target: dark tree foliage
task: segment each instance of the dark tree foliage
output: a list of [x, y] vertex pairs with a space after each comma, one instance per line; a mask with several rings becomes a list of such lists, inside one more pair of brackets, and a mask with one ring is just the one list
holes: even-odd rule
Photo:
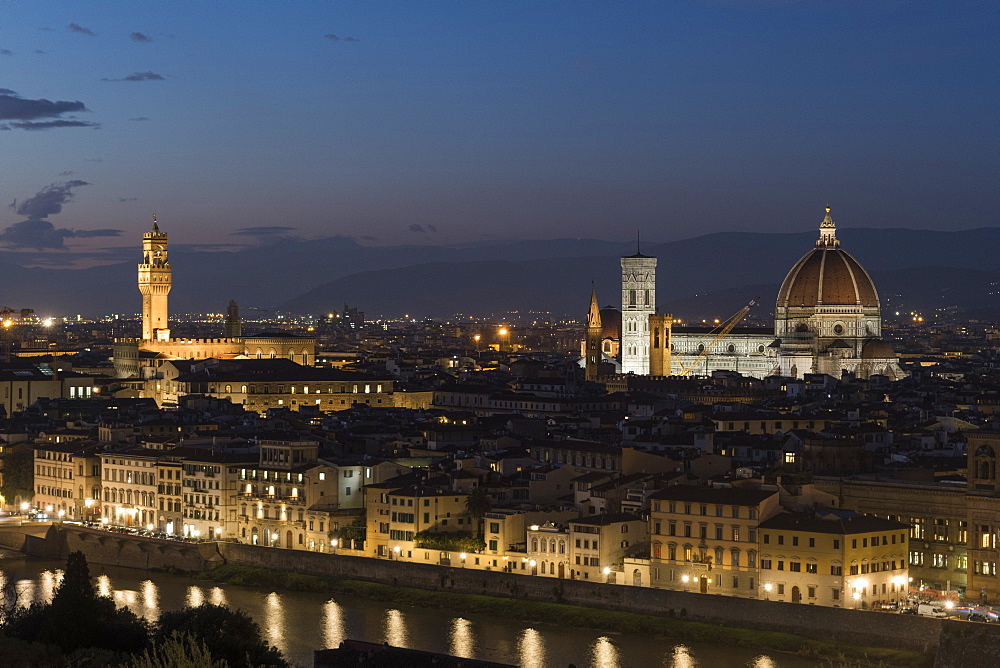
[[466, 510], [473, 519], [474, 532], [477, 537], [482, 535], [480, 528], [480, 524], [483, 516], [491, 510], [492, 504], [491, 498], [485, 489], [477, 486], [473, 488], [466, 498]]
[[90, 579], [89, 569], [85, 556], [80, 552], [73, 552], [68, 557], [65, 575], [50, 604], [36, 603], [27, 608], [13, 612], [4, 626], [4, 635], [26, 641], [55, 645], [66, 653], [85, 648], [107, 649], [116, 652], [132, 652], [142, 650], [149, 642], [149, 628], [145, 622], [127, 609], [118, 609], [112, 599], [98, 596]]
[[0, 493], [6, 498], [8, 503], [12, 503], [18, 495], [25, 499], [30, 499], [33, 494], [34, 485], [33, 476], [34, 466], [33, 461], [34, 453], [29, 447], [19, 445], [9, 449], [3, 456], [2, 460], [3, 472], [3, 484], [0, 488]]
[[160, 617], [158, 634], [161, 639], [170, 638], [173, 633], [188, 635], [201, 642], [207, 647], [213, 659], [225, 661], [230, 668], [266, 666], [288, 667], [279, 649], [268, 645], [263, 638], [259, 625], [244, 611], [231, 609], [226, 606], [204, 604], [195, 608], [165, 613]]

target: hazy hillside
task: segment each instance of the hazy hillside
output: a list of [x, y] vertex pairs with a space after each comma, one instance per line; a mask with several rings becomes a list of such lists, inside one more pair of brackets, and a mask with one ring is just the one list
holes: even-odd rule
[[[170, 253], [175, 275], [170, 307], [173, 312], [220, 310], [234, 297], [246, 308], [253, 306], [320, 313], [351, 303], [374, 315], [482, 313], [526, 308], [571, 315], [585, 307], [590, 283], [596, 283], [602, 304], [619, 301], [619, 256], [634, 252], [634, 242], [615, 243], [585, 238], [482, 243], [448, 247], [432, 246], [367, 247], [343, 236], [311, 241], [289, 240], [236, 252], [199, 252], [180, 250]], [[871, 271], [885, 303], [938, 304], [993, 308], [988, 286], [1000, 264], [994, 253], [1000, 245], [1000, 227], [954, 232], [898, 229], [847, 229], [837, 231], [845, 247]], [[707, 317], [734, 310], [759, 293], [767, 308], [779, 283], [793, 263], [814, 245], [815, 231], [792, 234], [719, 233], [671, 243], [643, 245], [643, 253], [658, 256], [658, 300], [662, 308]], [[5, 305], [34, 308], [40, 312], [92, 314], [139, 310], [135, 263], [129, 263], [81, 270], [27, 269], [17, 265], [23, 255], [0, 251], [0, 297]]]

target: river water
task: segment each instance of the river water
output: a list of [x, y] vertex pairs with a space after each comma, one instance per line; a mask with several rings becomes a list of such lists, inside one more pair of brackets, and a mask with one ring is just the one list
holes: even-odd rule
[[[591, 666], [596, 668], [641, 667], [706, 668], [741, 666], [756, 668], [798, 668], [819, 663], [789, 654], [767, 654], [731, 647], [707, 645], [682, 645], [665, 638], [584, 630], [475, 615], [459, 616], [442, 609], [421, 609], [394, 605], [353, 596], [281, 591], [231, 585], [214, 586], [176, 575], [121, 568], [90, 565], [98, 591], [152, 622], [161, 612], [205, 603], [224, 604], [247, 611], [260, 625], [267, 640], [278, 647], [294, 665], [312, 667], [312, 650], [338, 646], [343, 639], [350, 638], [530, 667]], [[17, 605], [28, 605], [34, 601], [50, 601], [61, 578], [63, 563], [30, 559], [9, 555], [0, 561], [0, 582], [9, 597], [17, 596]]]

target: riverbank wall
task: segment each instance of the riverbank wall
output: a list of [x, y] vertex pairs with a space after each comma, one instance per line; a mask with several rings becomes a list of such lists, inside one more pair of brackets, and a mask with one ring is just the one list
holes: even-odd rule
[[890, 647], [937, 654], [936, 668], [995, 664], [976, 664], [976, 658], [984, 647], [1000, 648], [1000, 625], [973, 624], [969, 622], [739, 598], [572, 580], [564, 580], [496, 571], [471, 570], [364, 557], [316, 553], [227, 542], [183, 543], [55, 524], [41, 534], [0, 530], [0, 544], [41, 558], [64, 559], [71, 551], [80, 550], [92, 563], [146, 569], [173, 569], [192, 572], [207, 570], [224, 563], [294, 572], [322, 577], [364, 580], [401, 587], [574, 605], [627, 612], [671, 616], [720, 625], [788, 633], [855, 646]]
[[77, 526], [68, 526], [55, 523], [46, 528], [35, 525], [26, 525], [22, 528], [0, 528], [0, 546], [18, 550], [31, 556], [49, 559], [65, 559], [70, 552], [81, 551], [91, 563], [154, 570], [174, 570], [192, 572], [203, 571], [224, 563], [224, 559], [219, 553], [216, 543], [191, 543], [142, 537]]

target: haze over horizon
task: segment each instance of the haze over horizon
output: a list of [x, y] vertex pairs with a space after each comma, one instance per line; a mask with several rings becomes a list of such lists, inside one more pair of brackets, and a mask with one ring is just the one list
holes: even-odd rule
[[175, 248], [237, 249], [285, 238], [350, 237], [365, 245], [446, 245], [494, 240], [583, 238], [664, 242], [727, 231], [798, 232], [814, 229], [827, 202], [841, 227], [958, 230], [996, 225], [998, 92], [994, 85], [999, 21], [994, 3], [823, 2], [527, 3], [504, 5], [446, 2], [393, 5], [306, 2], [280, 5], [176, 2], [167, 4], [75, 3], [7, 3], [0, 33], [0, 146], [14, 161], [0, 184], [0, 248], [27, 256], [17, 264], [80, 266], [126, 260], [156, 211]]

